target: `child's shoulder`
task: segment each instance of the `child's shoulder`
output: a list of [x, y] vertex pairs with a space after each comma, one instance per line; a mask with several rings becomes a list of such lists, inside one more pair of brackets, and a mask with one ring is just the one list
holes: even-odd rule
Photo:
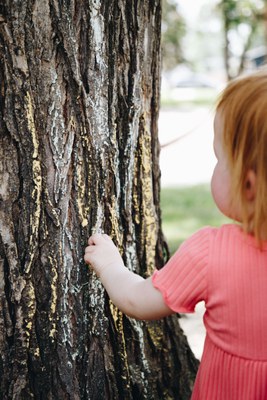
[[205, 226], [194, 233], [185, 243], [194, 243], [201, 242], [206, 244], [206, 246], [210, 246], [212, 243], [215, 244], [217, 243], [222, 244], [228, 244], [235, 241], [239, 236], [241, 239], [244, 234], [241, 228], [238, 224], [234, 224], [228, 223], [230, 224], [225, 224], [218, 227], [209, 226]]
[[236, 234], [238, 235], [242, 233], [242, 230], [239, 225], [235, 224], [229, 224], [231, 223], [227, 224], [224, 224], [219, 227], [207, 226], [205, 226], [193, 234], [193, 236], [205, 236], [216, 237], [220, 237], [223, 235], [229, 235]]
[[212, 243], [221, 242], [223, 237], [229, 238], [234, 236], [233, 235], [241, 229], [237, 225], [231, 224], [226, 224], [219, 227], [205, 226], [201, 228], [194, 233], [187, 239], [183, 242], [180, 248], [193, 249], [193, 250], [197, 248], [200, 249], [209, 249]]
[[215, 235], [233, 235], [231, 234], [238, 235], [242, 235], [243, 233], [242, 228], [236, 223], [231, 223], [227, 224], [224, 224], [219, 227], [209, 227], [210, 231], [211, 232]]
[[216, 245], [218, 245], [221, 247], [233, 247], [240, 248], [244, 249], [245, 247], [250, 248], [252, 247], [258, 251], [259, 249], [266, 251], [267, 249], [267, 241], [263, 242], [261, 248], [256, 239], [252, 234], [246, 233], [238, 223], [228, 223], [230, 224], [225, 224], [219, 227], [212, 227], [208, 226], [201, 229], [195, 234], [205, 236]]

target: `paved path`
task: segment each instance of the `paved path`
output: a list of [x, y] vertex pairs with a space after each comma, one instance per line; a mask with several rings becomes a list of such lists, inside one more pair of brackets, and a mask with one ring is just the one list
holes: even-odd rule
[[[212, 175], [213, 168], [215, 164], [215, 157], [213, 153], [213, 114], [210, 108], [203, 107], [191, 110], [185, 109], [183, 110], [161, 111], [159, 119], [159, 139], [162, 147], [161, 151], [160, 162], [162, 176], [161, 181], [162, 186], [192, 185], [200, 183], [208, 183]], [[180, 324], [186, 335], [191, 348], [197, 358], [200, 359], [202, 354], [205, 336], [205, 329], [203, 323], [204, 304], [200, 303], [196, 308], [196, 312], [192, 314], [184, 314], [180, 320]]]
[[185, 185], [191, 185], [210, 181], [215, 162], [215, 158], [213, 152], [213, 114], [210, 108], [201, 107], [191, 110], [186, 109], [182, 110], [180, 109], [169, 111], [161, 110], [159, 120], [159, 139], [162, 147], [161, 150], [160, 163], [162, 174], [161, 182], [162, 186]]

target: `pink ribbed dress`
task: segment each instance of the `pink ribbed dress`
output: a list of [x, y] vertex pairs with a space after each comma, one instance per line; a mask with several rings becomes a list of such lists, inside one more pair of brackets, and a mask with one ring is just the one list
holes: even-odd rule
[[202, 358], [191, 399], [212, 400], [267, 400], [267, 241], [263, 245], [262, 251], [258, 248], [255, 239], [251, 236], [245, 235], [238, 225], [229, 224], [218, 228], [203, 228], [186, 241], [183, 244], [162, 270], [156, 271], [153, 275], [153, 285], [162, 292], [166, 304], [175, 312], [193, 312], [196, 304], [204, 299], [206, 309], [204, 320], [207, 334]]

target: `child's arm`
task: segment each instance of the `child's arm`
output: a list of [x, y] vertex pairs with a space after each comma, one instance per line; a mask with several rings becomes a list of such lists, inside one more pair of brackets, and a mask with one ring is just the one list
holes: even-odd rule
[[95, 271], [107, 291], [112, 302], [124, 313], [133, 318], [150, 320], [151, 319], [159, 319], [174, 312], [165, 304], [161, 293], [153, 286], [151, 278], [145, 279], [130, 271], [125, 266], [117, 248], [111, 239], [106, 235], [94, 234], [88, 241], [89, 245], [86, 249], [84, 258], [86, 263], [90, 264]]

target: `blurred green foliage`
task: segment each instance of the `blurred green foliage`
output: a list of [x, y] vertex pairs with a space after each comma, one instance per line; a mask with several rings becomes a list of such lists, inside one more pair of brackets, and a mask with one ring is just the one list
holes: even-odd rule
[[181, 44], [181, 41], [186, 32], [186, 25], [184, 20], [180, 13], [176, 1], [172, 0], [163, 0], [162, 5], [162, 46], [163, 64], [163, 68], [166, 70], [174, 68], [178, 64], [184, 61]]
[[251, 24], [254, 18], [263, 18], [264, 8], [266, 4], [266, 0], [221, 0], [219, 3], [219, 7], [222, 11], [225, 19], [226, 18], [229, 22], [230, 27], [235, 27], [242, 23]]
[[[208, 62], [198, 60], [198, 58], [190, 56], [190, 51], [184, 47], [186, 43], [190, 43], [196, 54], [200, 48], [199, 57], [208, 57], [212, 61], [212, 54], [206, 49], [212, 49], [219, 54], [224, 63], [226, 74], [229, 80], [241, 74], [247, 67], [248, 63], [254, 62], [253, 57], [249, 53], [250, 50], [256, 50], [262, 46], [266, 46], [267, 38], [267, 0], [214, 0], [210, 2], [207, 0], [203, 4], [200, 18], [204, 26], [208, 27], [219, 21], [221, 27], [219, 36], [214, 32], [206, 29], [198, 23], [195, 28], [196, 33], [194, 37], [198, 45], [188, 42], [188, 36], [190, 36], [190, 30], [194, 29], [188, 22], [188, 18], [182, 14], [179, 0], [162, 0], [162, 50], [163, 70], [166, 71], [174, 68], [181, 63], [188, 65], [195, 70], [198, 70], [199, 64], [205, 65], [206, 70], [209, 68]], [[211, 44], [216, 42], [216, 48]]]
[[[229, 80], [235, 77], [243, 72], [245, 65], [247, 51], [260, 44], [266, 45], [266, 28], [267, 6], [267, 0], [220, 0], [218, 7], [221, 13], [224, 29], [225, 42], [224, 57], [226, 73]], [[238, 37], [242, 39], [242, 51], [240, 52], [238, 65], [234, 69], [231, 63], [232, 56], [235, 54], [234, 43]], [[247, 32], [248, 33], [244, 34], [244, 26]]]

